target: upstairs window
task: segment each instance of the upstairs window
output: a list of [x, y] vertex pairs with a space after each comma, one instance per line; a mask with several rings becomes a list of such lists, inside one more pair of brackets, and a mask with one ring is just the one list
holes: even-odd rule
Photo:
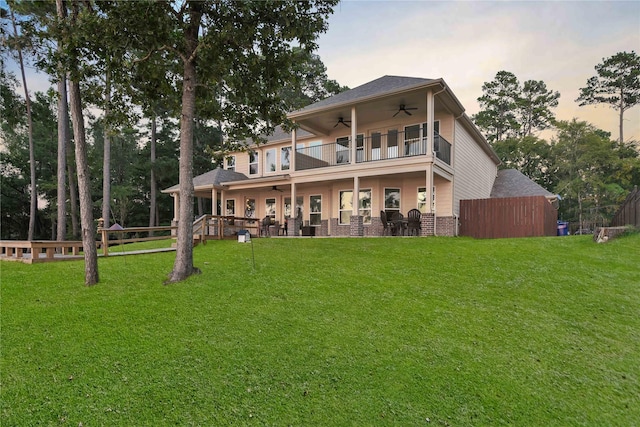
[[257, 152], [251, 151], [249, 154], [249, 174], [252, 175], [257, 175], [259, 172], [259, 163], [258, 165], [259, 157], [259, 153]]
[[282, 147], [281, 150], [281, 170], [290, 170], [291, 148], [290, 146], [288, 147]]
[[270, 149], [266, 151], [265, 160], [265, 172], [267, 173], [272, 172], [276, 172], [276, 149]]
[[235, 171], [236, 160], [235, 156], [228, 156], [226, 159], [226, 169], [231, 171]]

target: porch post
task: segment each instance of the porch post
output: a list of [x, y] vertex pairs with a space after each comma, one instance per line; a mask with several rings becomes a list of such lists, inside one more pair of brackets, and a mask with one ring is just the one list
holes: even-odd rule
[[291, 162], [290, 169], [294, 171], [296, 170], [296, 155], [297, 137], [297, 133], [296, 128], [292, 129], [291, 138], [292, 139], [291, 144], [292, 145], [291, 152], [291, 156], [290, 160]]
[[212, 196], [212, 215], [217, 215], [217, 190], [216, 188], [212, 188], [211, 192]]
[[351, 109], [351, 135], [350, 148], [351, 164], [356, 164], [356, 149], [357, 127], [357, 119], [356, 108], [354, 105]]
[[425, 184], [426, 182], [426, 212], [421, 215], [421, 236], [433, 236], [435, 233], [435, 213], [433, 209], [433, 164], [428, 162], [427, 166]]
[[[434, 129], [433, 125], [434, 121], [434, 100], [433, 91], [430, 89], [428, 89], [427, 94], [427, 133], [426, 137], [427, 147], [427, 155], [433, 155], [434, 153], [433, 139], [434, 133]], [[430, 192], [429, 188], [427, 192]]]
[[350, 236], [364, 236], [363, 217], [359, 213], [359, 177], [354, 175], [354, 183], [352, 203], [352, 214], [350, 218]]
[[[174, 214], [171, 225], [173, 226], [177, 226], [178, 224], [178, 218], [180, 206], [180, 202], [179, 193], [172, 193], [171, 195], [173, 199], [174, 205]], [[171, 235], [173, 236], [177, 236], [177, 230], [173, 229], [171, 231]]]
[[296, 187], [295, 182], [291, 182], [291, 214], [287, 226], [287, 236], [298, 236], [301, 222], [303, 218], [297, 218]]

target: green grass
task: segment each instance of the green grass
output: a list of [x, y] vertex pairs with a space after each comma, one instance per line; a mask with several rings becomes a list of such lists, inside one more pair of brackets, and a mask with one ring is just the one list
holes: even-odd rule
[[373, 425], [440, 426], [623, 426], [640, 425], [640, 234], [597, 245], [588, 236], [490, 240], [455, 238], [254, 239], [255, 270], [252, 259], [252, 246], [231, 241], [211, 241], [194, 249], [195, 263], [203, 273], [179, 284], [162, 286], [176, 254], [166, 253], [99, 259], [101, 284], [88, 288], [83, 286], [83, 262], [26, 265], [1, 262], [1, 425], [139, 426], [178, 425], [369, 426]]

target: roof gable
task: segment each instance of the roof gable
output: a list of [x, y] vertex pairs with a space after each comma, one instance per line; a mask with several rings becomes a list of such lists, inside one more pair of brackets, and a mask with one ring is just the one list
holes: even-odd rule
[[499, 170], [492, 189], [490, 197], [495, 198], [519, 197], [526, 196], [544, 196], [552, 199], [555, 195], [542, 187], [516, 169], [506, 169], [504, 170]]
[[[193, 178], [193, 184], [195, 188], [206, 186], [221, 186], [222, 182], [238, 181], [250, 179], [247, 176], [241, 173], [229, 170], [218, 168], [197, 176]], [[177, 192], [179, 189], [179, 183], [162, 191], [164, 193], [168, 193]]]
[[348, 102], [356, 102], [361, 99], [393, 92], [403, 89], [430, 83], [436, 80], [429, 79], [386, 75], [377, 79], [357, 87], [324, 99], [293, 112], [290, 114], [295, 114], [302, 113], [320, 108]]

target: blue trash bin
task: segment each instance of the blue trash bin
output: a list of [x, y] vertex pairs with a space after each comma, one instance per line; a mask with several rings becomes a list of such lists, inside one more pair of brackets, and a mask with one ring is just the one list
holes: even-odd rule
[[567, 236], [568, 234], [569, 226], [569, 222], [561, 221], [557, 221], [557, 236]]

